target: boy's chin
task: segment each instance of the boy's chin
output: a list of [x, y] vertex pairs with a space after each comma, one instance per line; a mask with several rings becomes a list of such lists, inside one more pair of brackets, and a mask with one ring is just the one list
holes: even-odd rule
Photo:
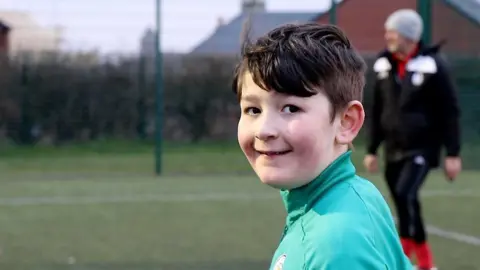
[[262, 183], [267, 185], [276, 189], [284, 190], [288, 190], [297, 188], [306, 184], [309, 181], [299, 181], [298, 177], [286, 175], [278, 175], [274, 173], [259, 173], [257, 174]]

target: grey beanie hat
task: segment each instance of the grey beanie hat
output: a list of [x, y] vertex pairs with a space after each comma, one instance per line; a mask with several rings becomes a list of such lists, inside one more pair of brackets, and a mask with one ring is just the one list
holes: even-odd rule
[[423, 21], [420, 15], [416, 11], [409, 9], [401, 9], [392, 13], [387, 19], [385, 23], [385, 30], [395, 30], [399, 32], [404, 37], [414, 41], [419, 41], [421, 38], [423, 30]]

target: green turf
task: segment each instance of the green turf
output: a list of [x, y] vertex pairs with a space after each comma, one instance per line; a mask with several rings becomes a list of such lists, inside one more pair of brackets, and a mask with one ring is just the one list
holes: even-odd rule
[[[46, 269], [104, 270], [123, 269], [213, 269], [266, 269], [279, 238], [283, 224], [284, 211], [276, 192], [260, 184], [235, 146], [226, 144], [218, 147], [207, 146], [169, 148], [165, 156], [166, 176], [158, 178], [152, 176], [153, 161], [150, 147], [140, 149], [128, 146], [119, 146], [116, 152], [104, 147], [104, 152], [88, 148], [36, 149], [9, 150], [0, 157], [0, 269]], [[427, 222], [443, 229], [480, 237], [480, 212], [477, 207], [480, 203], [480, 172], [466, 172], [453, 184], [445, 181], [441, 173], [435, 172], [429, 178], [423, 192], [469, 191], [468, 196], [437, 195], [423, 198]], [[430, 236], [437, 261], [441, 269], [480, 269], [480, 247], [470, 245], [434, 236]], [[385, 185], [379, 176], [367, 176], [386, 194]], [[361, 152], [355, 152], [355, 164], [360, 164]]]
[[[0, 169], [4, 177], [16, 180], [34, 178], [57, 178], [61, 180], [70, 179], [83, 175], [102, 174], [107, 176], [118, 175], [154, 175], [154, 160], [153, 145], [146, 143], [133, 143], [123, 142], [113, 143], [109, 142], [104, 144], [98, 143], [90, 143], [82, 145], [75, 145], [56, 148], [52, 147], [24, 147], [20, 148], [6, 147], [0, 153]], [[220, 174], [233, 175], [245, 174], [252, 175], [251, 168], [236, 143], [223, 143], [218, 145], [210, 144], [191, 145], [187, 144], [176, 146], [166, 144], [163, 156], [165, 175], [216, 175]], [[363, 153], [357, 151], [353, 153], [358, 161]]]

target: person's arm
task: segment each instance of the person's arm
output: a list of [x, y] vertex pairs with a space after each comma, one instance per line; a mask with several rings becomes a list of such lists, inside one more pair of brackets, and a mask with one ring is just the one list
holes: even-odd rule
[[368, 126], [367, 133], [368, 138], [367, 141], [367, 153], [369, 154], [376, 155], [379, 146], [384, 139], [384, 135], [383, 130], [381, 124], [381, 116], [383, 108], [383, 103], [382, 94], [377, 80], [374, 85], [373, 102], [372, 107], [370, 111], [370, 125]]
[[437, 97], [439, 111], [438, 114], [442, 124], [443, 143], [446, 148], [446, 155], [449, 157], [458, 157], [460, 154], [461, 137], [459, 120], [461, 112], [458, 102], [458, 99], [455, 86], [445, 63], [441, 59], [437, 61], [437, 72], [435, 75], [435, 85], [433, 91]]

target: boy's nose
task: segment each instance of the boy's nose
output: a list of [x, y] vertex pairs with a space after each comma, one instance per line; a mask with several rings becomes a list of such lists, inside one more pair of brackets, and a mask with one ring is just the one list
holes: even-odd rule
[[279, 133], [277, 128], [273, 122], [274, 121], [268, 120], [266, 120], [261, 122], [258, 127], [257, 131], [255, 135], [256, 138], [263, 141], [270, 140], [277, 138]]

